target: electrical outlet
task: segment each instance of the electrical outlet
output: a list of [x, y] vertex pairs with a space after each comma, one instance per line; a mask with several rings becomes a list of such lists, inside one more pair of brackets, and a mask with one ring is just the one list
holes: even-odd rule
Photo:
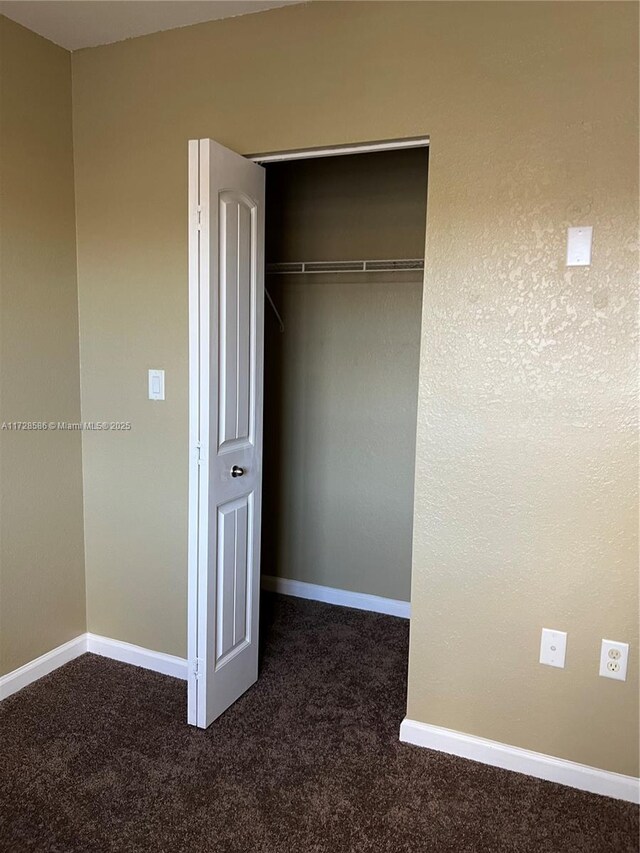
[[608, 678], [625, 681], [627, 669], [629, 644], [603, 639], [601, 646], [600, 664], [599, 675]]

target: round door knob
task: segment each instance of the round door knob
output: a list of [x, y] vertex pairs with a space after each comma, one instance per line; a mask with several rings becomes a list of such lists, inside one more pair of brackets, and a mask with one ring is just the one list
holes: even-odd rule
[[245, 471], [244, 468], [241, 467], [237, 465], [234, 465], [231, 470], [231, 477], [236, 478], [244, 475]]

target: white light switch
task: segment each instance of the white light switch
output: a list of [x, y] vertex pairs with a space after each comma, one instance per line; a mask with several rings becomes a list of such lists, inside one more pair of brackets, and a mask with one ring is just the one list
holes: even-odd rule
[[150, 370], [148, 372], [148, 395], [150, 400], [165, 400], [165, 374], [164, 370]]
[[566, 632], [543, 628], [540, 647], [540, 663], [559, 668], [564, 668], [565, 664], [565, 660], [567, 636]]
[[567, 253], [566, 266], [588, 266], [591, 264], [592, 226], [568, 227], [567, 240]]

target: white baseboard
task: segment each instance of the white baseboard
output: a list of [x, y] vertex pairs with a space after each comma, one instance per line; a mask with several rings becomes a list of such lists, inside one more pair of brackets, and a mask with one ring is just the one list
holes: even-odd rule
[[181, 679], [186, 680], [188, 676], [188, 665], [186, 659], [154, 651], [128, 643], [88, 633], [85, 633], [0, 678], [0, 701], [81, 655], [88, 652]]
[[86, 651], [114, 660], [151, 670], [166, 675], [186, 680], [188, 676], [188, 665], [186, 659], [171, 655], [150, 650], [139, 646], [89, 633], [86, 636]]
[[5, 675], [0, 678], [0, 700], [4, 699], [86, 652], [86, 635], [83, 634], [59, 646]]
[[263, 575], [261, 579], [262, 588], [269, 591], [306, 599], [405, 618], [410, 618], [410, 602], [386, 598], [308, 583], [289, 579]]
[[400, 727], [400, 742], [428, 748], [579, 789], [585, 791], [635, 803], [640, 803], [640, 782], [638, 778], [607, 771], [555, 757], [433, 725], [405, 718]]

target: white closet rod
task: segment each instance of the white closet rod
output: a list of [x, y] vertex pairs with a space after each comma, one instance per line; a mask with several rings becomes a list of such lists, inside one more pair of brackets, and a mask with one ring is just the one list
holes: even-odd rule
[[[392, 272], [424, 271], [424, 258], [416, 259], [399, 259], [348, 261], [322, 261], [300, 262], [287, 262], [267, 264], [266, 269], [267, 274], [277, 275], [338, 273]], [[267, 288], [265, 287], [265, 294], [279, 322], [280, 331], [284, 333], [284, 323]]]
[[267, 274], [282, 274], [287, 275], [296, 274], [346, 273], [424, 271], [424, 258], [415, 258], [413, 259], [395, 259], [348, 261], [314, 261], [273, 263], [265, 265]]

